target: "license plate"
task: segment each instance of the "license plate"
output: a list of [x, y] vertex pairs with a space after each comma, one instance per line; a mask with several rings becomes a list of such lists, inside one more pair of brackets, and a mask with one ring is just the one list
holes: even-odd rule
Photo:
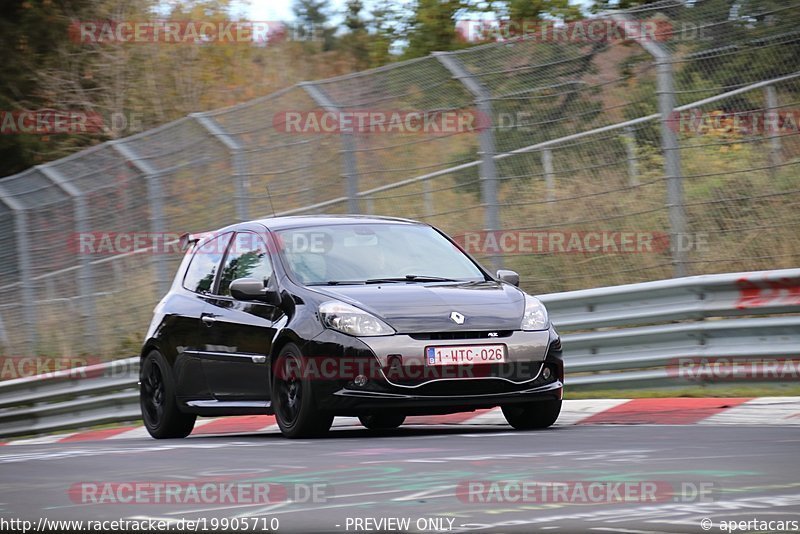
[[428, 347], [426, 349], [426, 364], [430, 366], [453, 365], [468, 365], [481, 364], [504, 363], [506, 360], [506, 346], [501, 344], [487, 345], [466, 346], [468, 345]]

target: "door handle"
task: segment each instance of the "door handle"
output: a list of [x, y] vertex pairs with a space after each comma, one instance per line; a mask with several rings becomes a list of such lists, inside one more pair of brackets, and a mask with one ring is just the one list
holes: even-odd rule
[[205, 313], [201, 315], [201, 321], [207, 326], [211, 326], [215, 323], [217, 319], [216, 318], [217, 316], [213, 314], [205, 314]]
[[260, 355], [256, 356], [252, 356], [251, 358], [252, 362], [258, 364], [262, 364], [266, 362], [266, 356]]

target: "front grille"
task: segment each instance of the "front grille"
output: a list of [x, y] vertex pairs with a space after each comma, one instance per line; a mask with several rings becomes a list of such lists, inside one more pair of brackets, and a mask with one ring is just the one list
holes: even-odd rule
[[496, 339], [508, 337], [512, 335], [513, 331], [509, 330], [504, 330], [500, 331], [457, 331], [441, 332], [419, 333], [408, 334], [415, 340], [455, 340], [478, 339]]
[[[498, 387], [502, 390], [505, 388], [518, 389], [522, 387], [507, 381], [520, 382], [527, 381], [539, 374], [542, 366], [542, 362], [517, 362], [513, 363], [465, 366], [452, 365], [436, 366], [413, 365], [409, 366], [384, 368], [385, 377], [390, 383], [405, 386], [419, 386], [418, 392], [422, 392], [432, 383], [440, 383], [445, 390], [463, 388], [468, 391], [473, 389], [487, 386], [491, 389]], [[495, 378], [505, 378], [509, 380], [492, 380]]]
[[452, 380], [429, 383], [408, 391], [415, 395], [440, 396], [476, 395], [499, 394], [503, 394], [533, 388], [546, 382], [540, 378], [535, 381], [524, 384], [515, 384], [501, 380]]

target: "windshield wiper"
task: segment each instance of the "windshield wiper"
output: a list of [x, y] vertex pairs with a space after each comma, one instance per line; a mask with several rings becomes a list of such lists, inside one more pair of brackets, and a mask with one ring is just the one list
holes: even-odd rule
[[459, 280], [441, 277], [421, 275], [407, 275], [403, 277], [396, 277], [376, 278], [364, 280], [334, 280], [310, 283], [305, 285], [312, 286], [320, 286], [355, 285], [372, 284], [389, 283], [412, 282], [459, 282]]
[[343, 285], [362, 285], [366, 283], [366, 282], [362, 280], [358, 281], [348, 281], [332, 280], [328, 281], [311, 283], [305, 285], [312, 286], [321, 286], [326, 285], [330, 286]]
[[407, 275], [404, 277], [392, 277], [368, 279], [363, 283], [370, 284], [386, 283], [397, 282], [457, 282], [458, 280], [442, 277], [419, 275]]

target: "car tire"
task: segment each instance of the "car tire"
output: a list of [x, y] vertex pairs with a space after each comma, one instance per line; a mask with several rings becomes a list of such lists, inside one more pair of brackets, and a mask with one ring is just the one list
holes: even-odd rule
[[160, 352], [153, 350], [142, 361], [140, 377], [140, 405], [145, 427], [150, 435], [157, 439], [184, 438], [192, 432], [196, 419], [196, 415], [183, 413], [179, 410], [175, 393], [176, 389], [170, 366]]
[[373, 430], [388, 430], [395, 429], [401, 426], [407, 417], [401, 414], [369, 414], [359, 416], [359, 419], [362, 425], [368, 429]]
[[530, 430], [547, 428], [553, 425], [558, 418], [561, 410], [562, 401], [559, 398], [554, 400], [541, 401], [524, 404], [515, 404], [502, 406], [502, 411], [508, 423], [516, 430]]
[[272, 403], [278, 425], [283, 435], [289, 439], [319, 437], [325, 435], [331, 427], [334, 418], [333, 414], [320, 411], [315, 406], [314, 392], [311, 381], [302, 370], [306, 368], [300, 349], [294, 343], [288, 343], [281, 351], [273, 367]]

